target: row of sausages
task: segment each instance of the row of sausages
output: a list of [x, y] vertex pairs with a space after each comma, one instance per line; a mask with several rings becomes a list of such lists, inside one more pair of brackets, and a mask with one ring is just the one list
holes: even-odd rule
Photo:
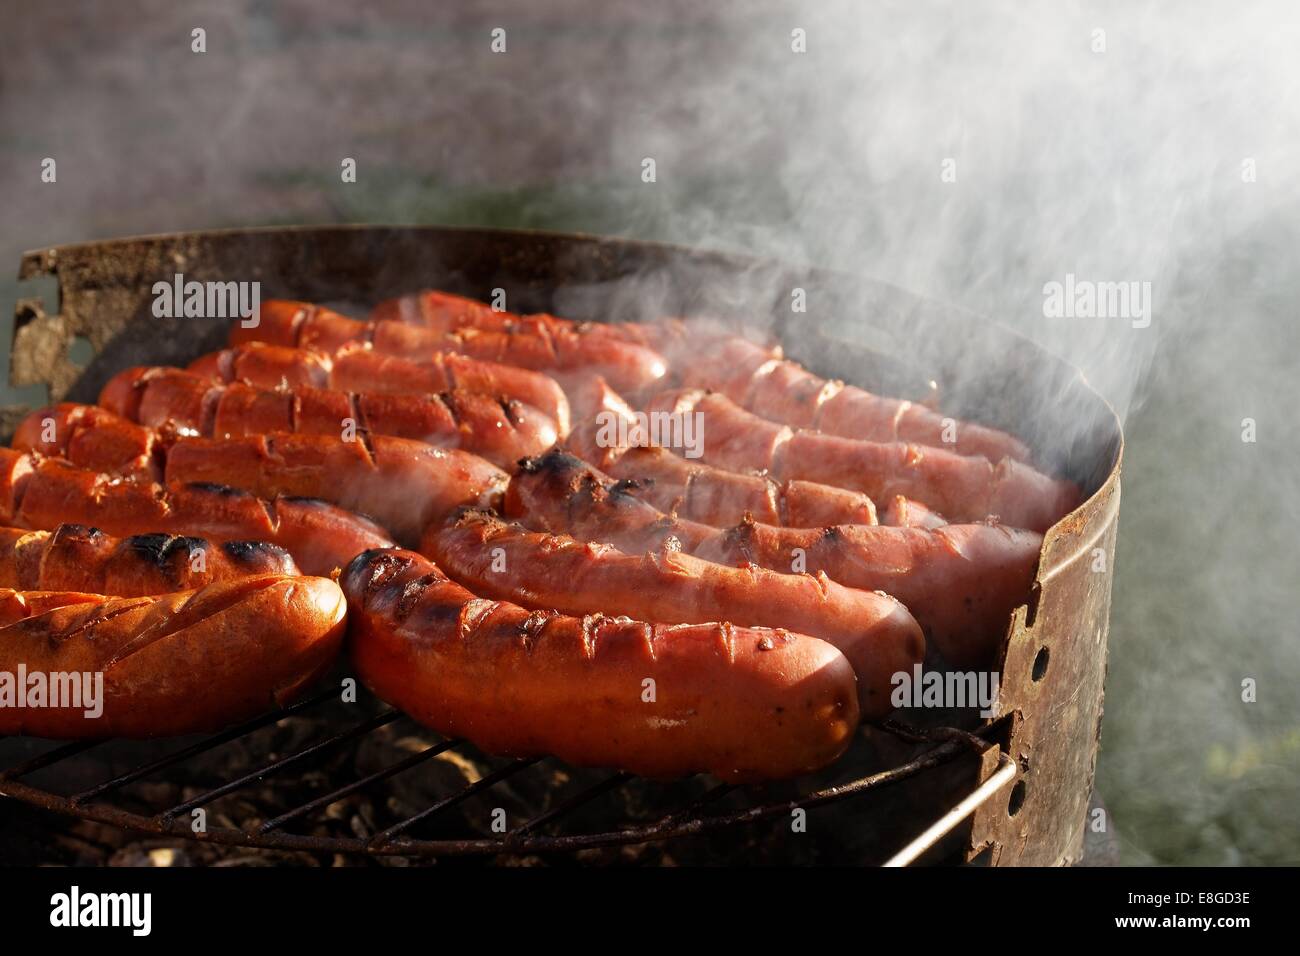
[[[887, 714], [892, 676], [923, 660], [928, 642], [952, 666], [987, 665], [1013, 608], [1029, 593], [1044, 529], [1077, 503], [1077, 488], [1037, 472], [1019, 441], [995, 430], [959, 423], [956, 446], [932, 428], [937, 412], [813, 377], [765, 345], [711, 323], [600, 324], [507, 314], [440, 292], [383, 303], [366, 322], [303, 303], [265, 302], [258, 326], [233, 328], [229, 347], [182, 368], [129, 368], [108, 382], [97, 406], [63, 404], [31, 414], [0, 461], [0, 520], [15, 527], [0, 557], [14, 617], [3, 624], [42, 639], [136, 621], [113, 601], [164, 601], [157, 594], [185, 588], [153, 614], [170, 617], [220, 591], [227, 617], [259, 604], [236, 584], [256, 580], [315, 596], [343, 587], [352, 666], [375, 693], [445, 734], [466, 737], [493, 753], [540, 754], [660, 776], [706, 770], [733, 781], [785, 777], [823, 766], [845, 749], [860, 718]], [[626, 419], [651, 412], [700, 414], [706, 438], [699, 461], [660, 447], [603, 441], [595, 430], [598, 412]], [[279, 615], [279, 676], [249, 692], [265, 706], [320, 675], [313, 654], [341, 633], [312, 619]], [[148, 707], [147, 688], [117, 654], [105, 662], [130, 690], [136, 723], [104, 722], [90, 733], [171, 733], [220, 725], [233, 710]], [[30, 646], [0, 637], [1, 665]], [[73, 598], [85, 589], [116, 595], [78, 606]], [[32, 536], [66, 521], [95, 526]], [[183, 557], [209, 556], [182, 574]], [[287, 639], [313, 653], [284, 654]]]

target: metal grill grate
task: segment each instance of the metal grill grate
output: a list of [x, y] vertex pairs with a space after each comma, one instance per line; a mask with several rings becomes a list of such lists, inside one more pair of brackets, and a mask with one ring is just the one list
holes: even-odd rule
[[[193, 813], [255, 786], [262, 786], [317, 763], [407, 718], [370, 700], [366, 702], [373, 713], [361, 720], [326, 713], [339, 692], [331, 690], [138, 764], [69, 794], [30, 781], [39, 773], [60, 770], [61, 779], [86, 779], [103, 770], [87, 761], [114, 741], [75, 742], [54, 747], [0, 771], [0, 793], [41, 808], [147, 834], [171, 836], [225, 845], [330, 853], [432, 857], [555, 854], [704, 835], [857, 798], [948, 764], [965, 754], [982, 753], [993, 745], [982, 736], [950, 727], [920, 729], [892, 720], [873, 725], [875, 730], [913, 748], [907, 759], [885, 768], [775, 800], [761, 788], [718, 783], [654, 810], [649, 816], [591, 830], [565, 829], [577, 812], [645, 781], [625, 772], [608, 773], [558, 790], [553, 804], [500, 834], [477, 832], [454, 838], [412, 836], [444, 819], [451, 810], [501, 784], [563, 765], [546, 757], [503, 761], [467, 785], [451, 788], [423, 807], [370, 834], [339, 837], [297, 832], [335, 804], [364, 791], [371, 792], [439, 756], [472, 749], [464, 740], [443, 740], [345, 782], [328, 773], [322, 791], [306, 799], [289, 798], [272, 815], [195, 831]], [[250, 756], [258, 753], [249, 736], [291, 718], [309, 718], [312, 740], [281, 755], [269, 755], [246, 772], [233, 775], [174, 804], [144, 812], [124, 807], [121, 791], [166, 771], [174, 773], [220, 747], [238, 742]], [[951, 830], [1014, 777], [1017, 766], [1001, 752], [998, 771], [955, 801], [927, 830], [892, 857], [891, 863], [909, 863]], [[738, 807], [714, 810], [723, 797]]]

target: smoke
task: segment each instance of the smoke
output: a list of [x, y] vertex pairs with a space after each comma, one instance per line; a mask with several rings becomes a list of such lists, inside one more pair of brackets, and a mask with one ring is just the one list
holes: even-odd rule
[[[1079, 366], [1126, 420], [1127, 444], [1100, 785], [1132, 860], [1221, 862], [1298, 860], [1295, 675], [1300, 669], [1293, 600], [1300, 463], [1296, 433], [1300, 222], [1300, 8], [1286, 2], [1037, 3], [851, 2], [479, 2], [434, 7], [411, 0], [322, 8], [250, 1], [211, 11], [195, 3], [99, 4], [70, 17], [42, 7], [6, 15], [0, 43], [0, 120], [16, 134], [0, 147], [0, 197], [9, 213], [0, 236], [0, 260], [42, 244], [173, 229], [302, 221], [430, 222], [538, 227], [657, 238], [838, 268], [883, 280], [969, 312], [973, 344], [985, 320], [1008, 324]], [[1151, 283], [1149, 326], [1123, 315], [1048, 316], [1043, 287], [1070, 277], [1089, 283]], [[673, 276], [650, 276], [628, 286], [623, 298], [642, 310], [673, 297]], [[769, 306], [782, 292], [764, 272], [724, 295]], [[866, 337], [871, 314], [826, 315], [841, 334]], [[59, 185], [43, 188], [35, 175], [43, 156], [59, 159]], [[1241, 679], [1259, 679], [1258, 703], [1241, 702]], [[190, 51], [192, 27], [207, 27], [207, 53]], [[339, 182], [342, 158], [357, 159], [357, 183]], [[507, 52], [490, 52], [491, 28], [507, 30]], [[1256, 422], [1257, 442], [1242, 442], [1244, 418]]]

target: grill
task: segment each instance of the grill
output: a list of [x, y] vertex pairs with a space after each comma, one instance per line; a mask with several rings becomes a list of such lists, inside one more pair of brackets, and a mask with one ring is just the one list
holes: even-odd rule
[[[24, 256], [20, 278], [57, 277], [58, 293], [20, 300], [11, 376], [15, 385], [46, 383], [52, 400], [92, 401], [108, 377], [126, 365], [181, 363], [220, 343], [222, 323], [153, 318], [151, 286], [180, 272], [197, 281], [259, 280], [263, 297], [295, 297], [340, 304], [370, 302], [427, 284], [483, 297], [494, 288], [508, 289], [512, 311], [553, 311], [578, 318], [625, 320], [691, 313], [769, 317], [790, 355], [821, 372], [891, 393], [928, 398], [942, 381], [944, 407], [1022, 434], [1046, 462], [1083, 485], [1089, 500], [1046, 534], [1034, 591], [1012, 617], [1001, 653], [997, 713], [914, 711], [865, 728], [847, 755], [822, 775], [777, 785], [734, 787], [703, 777], [670, 783], [563, 767], [558, 761], [489, 759], [461, 741], [439, 739], [370, 697], [344, 705], [336, 688], [208, 739], [163, 742], [48, 743], [0, 740], [0, 792], [40, 808], [134, 831], [228, 846], [387, 857], [555, 856], [598, 862], [652, 858], [644, 848], [669, 844], [675, 859], [907, 863], [921, 859], [1045, 865], [1079, 860], [1100, 732], [1113, 547], [1117, 523], [1122, 435], [1114, 413], [1069, 366], [1000, 326], [962, 327], [975, 319], [880, 283], [762, 260], [629, 241], [490, 230], [335, 227], [180, 234], [46, 249]], [[77, 339], [87, 340], [95, 355], [85, 367], [70, 358]], [[793, 288], [807, 291], [808, 312], [789, 311]], [[9, 428], [28, 408], [4, 409]]]
[[[277, 815], [235, 826], [194, 827], [194, 811], [214, 806], [243, 790], [318, 763], [333, 751], [355, 752], [366, 737], [406, 720], [400, 713], [371, 700], [373, 715], [349, 722], [323, 713], [339, 695], [332, 690], [208, 738], [176, 746], [73, 793], [55, 793], [29, 781], [62, 766], [65, 778], [94, 777], [105, 765], [94, 752], [122, 744], [77, 742], [49, 748], [0, 772], [0, 792], [46, 809], [149, 834], [177, 836], [227, 845], [316, 852], [422, 856], [529, 855], [560, 853], [694, 836], [780, 818], [833, 803], [861, 799], [872, 792], [948, 766], [964, 757], [998, 753], [997, 770], [976, 790], [893, 855], [890, 862], [910, 863], [1005, 786], [1014, 774], [1015, 763], [986, 738], [951, 727], [919, 728], [891, 720], [872, 727], [915, 753], [896, 765], [779, 799], [757, 787], [737, 787], [703, 778], [689, 783], [676, 802], [660, 798], [649, 819], [626, 819], [616, 828], [590, 831], [572, 823], [583, 809], [620, 791], [655, 789], [657, 785], [625, 773], [594, 773], [595, 779], [558, 786], [553, 770], [540, 759], [499, 760], [480, 778], [365, 836], [323, 836], [296, 832], [330, 807], [405, 773], [416, 773], [427, 761], [466, 746], [459, 740], [437, 740], [408, 756], [353, 779], [332, 779], [322, 792], [303, 799], [286, 799]], [[193, 772], [192, 761], [217, 749], [247, 742], [254, 732], [291, 719], [310, 724], [312, 740], [286, 754], [268, 755], [253, 768], [177, 803], [147, 813], [125, 807], [121, 797], [132, 785], [161, 775]], [[500, 834], [476, 833], [454, 838], [422, 838], [416, 835], [470, 799], [490, 800], [493, 787], [515, 783], [531, 774], [533, 786], [549, 793], [549, 806]], [[725, 799], [743, 807], [715, 810]]]

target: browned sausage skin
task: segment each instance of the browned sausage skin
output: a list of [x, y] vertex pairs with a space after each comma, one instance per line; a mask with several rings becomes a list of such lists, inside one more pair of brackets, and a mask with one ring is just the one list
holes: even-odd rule
[[779, 528], [747, 521], [725, 530], [666, 516], [627, 490], [626, 483], [615, 482], [569, 454], [556, 451], [523, 463], [507, 491], [505, 513], [538, 530], [567, 533], [582, 540], [605, 542], [630, 553], [664, 547], [672, 539], [685, 551], [712, 562], [737, 566], [750, 563], [778, 571], [819, 572], [847, 587], [887, 592], [903, 602], [950, 665], [966, 668], [987, 666], [1004, 637], [1011, 612], [1029, 597], [1043, 538], [1030, 531], [983, 523], [928, 528], [849, 525], [820, 529]]
[[908, 672], [924, 658], [924, 639], [919, 625], [899, 602], [886, 595], [844, 587], [821, 575], [784, 574], [753, 566], [742, 569], [724, 566], [668, 549], [632, 556], [607, 545], [580, 542], [569, 536], [530, 532], [482, 511], [465, 510], [443, 523], [433, 523], [423, 535], [422, 552], [475, 594], [578, 615], [596, 613], [669, 623], [702, 623], [725, 620], [742, 625], [784, 628], [827, 641], [845, 654], [857, 675], [860, 710], [867, 719], [888, 714], [892, 678], [898, 672]]
[[1043, 532], [1079, 503], [1079, 489], [1071, 482], [1051, 478], [1018, 461], [1004, 458], [996, 466], [981, 456], [962, 456], [943, 449], [897, 442], [881, 443], [844, 438], [775, 424], [740, 408], [723, 394], [689, 389], [663, 393], [651, 400], [647, 411], [677, 416], [698, 415], [702, 420], [702, 460], [729, 470], [768, 471], [778, 480], [801, 479], [861, 491], [880, 501], [899, 493], [932, 507], [956, 520], [969, 521], [995, 516], [1009, 525]]
[[111, 535], [128, 536], [144, 528], [180, 535], [191, 535], [219, 541], [264, 541], [284, 547], [306, 574], [330, 574], [363, 550], [393, 545], [391, 537], [373, 521], [317, 499], [280, 495], [264, 499], [231, 487], [211, 484], [184, 485], [167, 488], [155, 482], [122, 478], [76, 467], [60, 459], [47, 459], [9, 449], [0, 449], [0, 523], [49, 530], [66, 522], [93, 525]]
[[503, 329], [466, 328], [445, 332], [389, 321], [361, 322], [309, 303], [270, 299], [261, 304], [259, 325], [250, 328], [236, 322], [229, 337], [232, 346], [254, 341], [308, 348], [330, 353], [349, 347], [367, 346], [382, 354], [425, 359], [440, 351], [456, 352], [472, 358], [539, 371], [582, 368], [599, 372], [618, 387], [632, 390], [650, 387], [663, 379], [667, 369], [662, 357], [646, 347], [603, 336], [587, 336], [568, 330], [557, 330], [539, 321], [522, 318]]
[[858, 719], [854, 676], [847, 659], [828, 643], [779, 630], [739, 628], [728, 624], [658, 625], [605, 617], [571, 617], [477, 597], [445, 577], [431, 561], [410, 551], [382, 550], [358, 555], [340, 578], [350, 609], [349, 649], [356, 672], [377, 695], [443, 735], [466, 738], [487, 752], [520, 756], [552, 754], [575, 766], [617, 767], [651, 777], [676, 777], [705, 770], [733, 783], [791, 777], [826, 766], [846, 749]]
[[[870, 497], [860, 492], [802, 480], [776, 481], [766, 475], [730, 471], [678, 457], [665, 448], [630, 443], [639, 420], [630, 405], [597, 376], [575, 378], [566, 385], [579, 423], [569, 435], [567, 449], [615, 478], [628, 480], [627, 490], [664, 511], [686, 519], [721, 526], [742, 520], [746, 514], [763, 523], [793, 527], [816, 527], [839, 524], [877, 524], [876, 508]], [[620, 421], [626, 428], [627, 443], [618, 438]]]
[[291, 577], [299, 572], [287, 550], [264, 541], [210, 542], [202, 538], [152, 532], [119, 539], [98, 529], [76, 524], [63, 524], [51, 531], [0, 527], [0, 586], [22, 590], [67, 590], [131, 597], [195, 589], [216, 582], [257, 574], [273, 573]]
[[[388, 436], [418, 441], [438, 447], [458, 448], [481, 455], [501, 467], [511, 467], [516, 460], [543, 452], [559, 438], [554, 422], [537, 410], [520, 402], [461, 390], [415, 394], [369, 393], [296, 386], [280, 389], [260, 388], [240, 382], [219, 385], [202, 375], [177, 369], [153, 368], [139, 378], [139, 387], [133, 394], [111, 382], [101, 397], [102, 406], [147, 427], [162, 429], [173, 434], [225, 438], [281, 432], [338, 436], [347, 432]], [[121, 401], [122, 394], [131, 394], [132, 401]]]
[[[65, 423], [32, 442], [33, 420], [52, 421], [43, 411], [34, 413], [20, 426], [13, 442], [18, 450], [64, 455], [75, 466], [136, 478], [136, 472], [114, 472], [114, 467], [122, 457], [120, 435], [134, 433], [138, 444], [151, 447], [149, 479], [158, 475], [169, 485], [202, 483], [232, 486], [266, 497], [283, 494], [324, 499], [374, 518], [405, 542], [416, 543], [425, 524], [461, 505], [492, 506], [498, 501], [508, 476], [486, 460], [460, 449], [437, 448], [421, 442], [381, 435], [344, 437], [337, 435], [281, 433], [217, 439], [181, 438], [168, 445], [156, 431], [118, 418], [98, 408], [95, 416], [78, 415], [85, 406], [63, 406]], [[89, 416], [95, 419], [90, 425], [81, 423]]]
[[[554, 422], [561, 437], [567, 434], [571, 423], [568, 399], [556, 381], [543, 373], [476, 359], [450, 352], [438, 352], [423, 360], [381, 354], [370, 348], [345, 346], [328, 355], [312, 350], [252, 342], [203, 356], [191, 363], [187, 370], [222, 383], [238, 383], [272, 389], [290, 389], [302, 386], [371, 394], [422, 394], [455, 391], [478, 394], [507, 401], [516, 401], [536, 409]], [[131, 369], [112, 379], [101, 395], [101, 403], [134, 420], [135, 413], [126, 409], [140, 398], [132, 396], [148, 369]]]
[[102, 693], [95, 708], [90, 700], [48, 700], [41, 707], [0, 707], [0, 733], [60, 738], [155, 737], [214, 731], [292, 701], [325, 674], [337, 656], [343, 634], [346, 606], [340, 588], [330, 579], [266, 574], [213, 583], [201, 589], [151, 597], [124, 597], [0, 589], [0, 671], [44, 676], [48, 686], [76, 675], [81, 683], [96, 682]]

